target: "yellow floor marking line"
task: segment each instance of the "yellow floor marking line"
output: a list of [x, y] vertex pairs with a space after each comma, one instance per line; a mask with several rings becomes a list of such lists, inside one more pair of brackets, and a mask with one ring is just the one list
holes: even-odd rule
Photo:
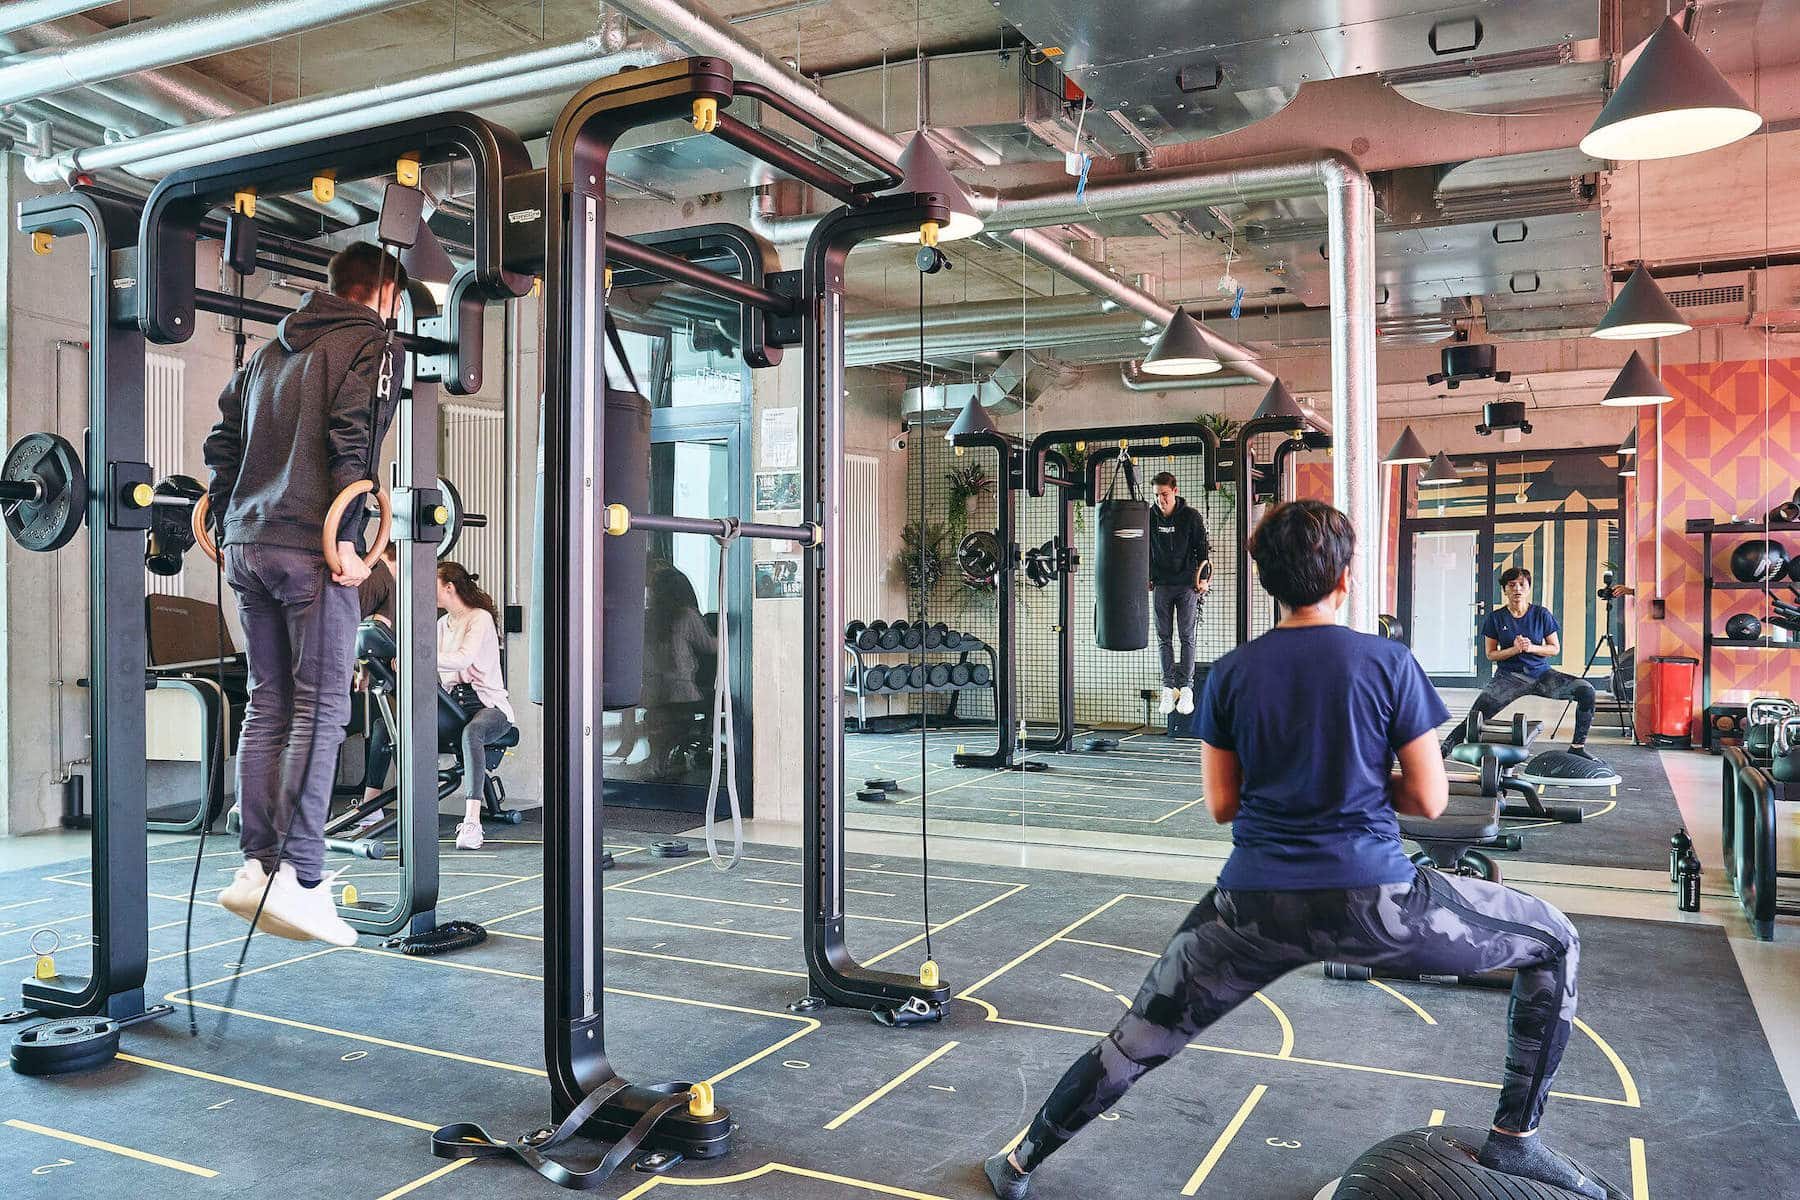
[[1030, 1125], [1023, 1128], [1001, 1147], [999, 1153], [1009, 1154], [1020, 1145], [1029, 1131]]
[[[1009, 797], [1002, 795], [994, 795], [993, 799], [1004, 803], [1050, 805], [1097, 810], [1106, 810], [1112, 805], [1090, 803], [1070, 800], [1050, 799], [1040, 799], [1025, 797]], [[920, 798], [914, 797], [897, 802], [901, 805], [916, 805], [920, 803]]]
[[[934, 872], [931, 877], [936, 882], [959, 882], [1004, 887], [1012, 886], [1009, 881], [938, 874]], [[915, 879], [921, 878], [923, 873], [886, 868], [847, 866], [846, 872], [887, 875]], [[801, 869], [805, 866], [802, 862], [745, 855], [744, 861]]]
[[[745, 876], [746, 881], [773, 886], [778, 886], [794, 888], [801, 888], [805, 886], [802, 882], [779, 880]], [[895, 898], [895, 894], [890, 892], [859, 889], [852, 887], [847, 887], [843, 890], [848, 894], [864, 895], [890, 899]]]
[[1633, 1200], [1650, 1200], [1647, 1177], [1646, 1149], [1644, 1140], [1636, 1137], [1629, 1138]]
[[456, 1159], [424, 1176], [387, 1193], [376, 1200], [397, 1200], [430, 1183], [449, 1174], [475, 1160], [471, 1159]]
[[[797, 916], [802, 910], [790, 906], [666, 892], [661, 890], [628, 888], [618, 889], [631, 894], [648, 895], [696, 902], [780, 912]], [[850, 913], [846, 915], [847, 919], [902, 925], [917, 925], [916, 921], [904, 919]], [[703, 857], [700, 861], [709, 861]]]
[[1155, 824], [1164, 822], [1186, 811], [1203, 802], [1204, 797], [1199, 797], [1160, 817], [1154, 819], [1151, 823]]
[[495, 917], [483, 919], [482, 925], [490, 927], [498, 922], [510, 920], [525, 916], [542, 911], [544, 906], [540, 903], [514, 912]]
[[1182, 1196], [1195, 1196], [1206, 1180], [1231, 1142], [1237, 1135], [1260, 1100], [1269, 1088], [1259, 1084], [1250, 1093], [1182, 1189]]
[[543, 1078], [547, 1075], [544, 1070], [505, 1062], [466, 1055], [276, 1016], [239, 1008], [177, 998], [172, 994], [164, 998], [197, 1008], [266, 1022], [365, 1043], [468, 1064]]
[[[1016, 808], [1005, 808], [976, 805], [941, 804], [934, 799], [931, 803], [931, 808], [952, 811], [990, 812], [1015, 817], [1061, 815], [1073, 820], [1139, 824], [1159, 824], [1202, 801], [1196, 799], [1159, 817], [1119, 817], [1084, 814], [1034, 813]], [[996, 798], [1001, 803], [1017, 803]], [[902, 805], [917, 802], [903, 801]]]
[[776, 1174], [781, 1174], [841, 1185], [903, 1200], [950, 1200], [943, 1196], [915, 1191], [886, 1184], [777, 1163], [770, 1163], [752, 1170], [728, 1176], [708, 1178], [685, 1178], [669, 1176], [657, 1176], [621, 1196], [619, 1200], [636, 1200], [658, 1186], [691, 1187], [708, 1187], [741, 1183]]
[[203, 1178], [209, 1179], [218, 1177], [218, 1172], [191, 1164], [112, 1143], [16, 1119], [10, 1119], [5, 1122], [6, 1126], [149, 1163]]
[[439, 1126], [353, 1105], [169, 1063], [123, 1052], [116, 1055], [119, 1061], [166, 1071], [219, 1084], [342, 1112], [426, 1132], [434, 1132]]
[[1060, 974], [1062, 978], [1082, 984], [1113, 997], [1119, 999], [1129, 1007], [1129, 1001], [1113, 988], [1105, 984], [1077, 975], [1065, 972]]
[[542, 943], [544, 939], [541, 935], [532, 935], [500, 930], [487, 929], [489, 936], [498, 937]]
[[1440, 1109], [1433, 1109], [1428, 1122], [1428, 1126], [1434, 1127], [1443, 1125], [1447, 1115], [1446, 1110]]
[[1624, 1103], [1630, 1107], [1641, 1107], [1639, 1090], [1632, 1075], [1625, 1064], [1609, 1043], [1581, 1018], [1575, 1017], [1573, 1021], [1574, 1026], [1591, 1039], [1612, 1065], [1621, 1083], [1625, 1097]]
[[1282, 1032], [1282, 1040], [1280, 1048], [1274, 1057], [1280, 1059], [1291, 1059], [1295, 1042], [1294, 1028], [1288, 1016], [1282, 1008], [1260, 990], [1251, 995], [1272, 1012], [1279, 1024]]
[[327, 947], [322, 949], [299, 955], [239, 972], [234, 972], [230, 974], [170, 993], [164, 997], [168, 1000], [177, 1000], [203, 989], [279, 968], [327, 955], [337, 953], [342, 949], [360, 949], [356, 947], [342, 948], [336, 947]]
[[65, 924], [69, 922], [85, 920], [89, 919], [90, 913], [83, 912], [42, 921], [37, 921], [8, 930], [0, 931], [0, 936], [24, 933], [32, 933], [39, 929]]
[[1126, 898], [1128, 894], [1122, 894], [1104, 903], [1039, 943], [965, 988], [959, 993], [957, 998], [972, 1001], [986, 1009], [990, 1020], [999, 1020], [998, 1010], [985, 1001], [974, 999], [975, 992], [1048, 947]]
[[773, 940], [793, 940], [791, 935], [765, 933], [732, 929], [720, 926], [712, 926], [633, 916], [627, 916], [625, 920], [638, 923], [702, 931]]
[[1398, 1000], [1410, 1009], [1429, 1025], [1439, 1024], [1423, 1007], [1404, 994], [1380, 980], [1371, 979], [1366, 981], [1372, 986]]
[[[1023, 883], [1013, 885], [1006, 891], [960, 914], [934, 926], [932, 930], [933, 934], [939, 933], [1001, 901], [1031, 886]], [[863, 962], [863, 966], [870, 966], [892, 955], [923, 941], [925, 935], [921, 933], [909, 938], [898, 945], [886, 950]]]
[[641, 875], [635, 875], [621, 882], [604, 886], [603, 890], [610, 891], [632, 890], [635, 884], [676, 872], [693, 868], [701, 863], [711, 861], [703, 856]]
[[785, 977], [803, 979], [808, 977], [805, 972], [694, 958], [610, 946], [605, 949], [608, 954], [613, 954], [667, 961]]
[[1160, 958], [1160, 953], [1116, 944], [1089, 940], [1069, 937], [1058, 940], [1068, 943], [1113, 950], [1138, 956], [1154, 959]]
[[[243, 935], [239, 934], [228, 938], [192, 948], [193, 952], [198, 952], [217, 948], [223, 946], [241, 943]], [[147, 960], [147, 964], [151, 964], [182, 956], [187, 951], [174, 951], [152, 957]]]
[[543, 877], [541, 872], [536, 874], [525, 876], [450, 896], [440, 899], [439, 905], [449, 904], [486, 893], [528, 882], [538, 880]]
[[942, 1057], [960, 1043], [951, 1041], [939, 1047], [830, 1121], [823, 1127], [828, 1131], [836, 1130]]

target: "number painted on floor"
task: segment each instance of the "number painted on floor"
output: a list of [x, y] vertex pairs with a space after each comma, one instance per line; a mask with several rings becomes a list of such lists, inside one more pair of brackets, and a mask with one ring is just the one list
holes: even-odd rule
[[1266, 1145], [1277, 1148], [1301, 1148], [1302, 1142], [1295, 1140], [1289, 1140], [1271, 1137], [1266, 1140]]
[[45, 1164], [35, 1168], [30, 1172], [35, 1176], [44, 1176], [61, 1167], [75, 1165], [74, 1161], [66, 1158], [59, 1158], [56, 1162]]
[[1103, 1121], [1110, 1121], [1115, 1122], [1121, 1119], [1120, 1114], [1112, 1112], [1101, 1113], [1100, 1119]]
[[208, 1106], [208, 1111], [216, 1111], [221, 1109], [232, 1103], [235, 1098], [229, 1098], [218, 1103]]
[[341, 1061], [348, 1063], [358, 1061], [364, 1058], [368, 1057], [368, 1052], [358, 1050], [346, 1054], [341, 1057]]
[[782, 1064], [785, 1067], [796, 1070], [807, 1069], [810, 1067], [810, 1062], [803, 1060], [784, 1060]]

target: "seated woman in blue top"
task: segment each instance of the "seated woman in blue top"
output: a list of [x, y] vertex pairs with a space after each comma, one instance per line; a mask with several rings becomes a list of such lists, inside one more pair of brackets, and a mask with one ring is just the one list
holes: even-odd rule
[[1448, 788], [1434, 729], [1449, 713], [1405, 645], [1340, 627], [1335, 619], [1347, 596], [1354, 535], [1346, 516], [1322, 502], [1304, 500], [1276, 508], [1261, 521], [1248, 547], [1263, 585], [1289, 614], [1275, 629], [1220, 659], [1208, 678], [1201, 716], [1206, 801], [1216, 821], [1233, 824], [1234, 849], [1214, 888], [1187, 916], [1117, 1026], [1064, 1073], [1014, 1151], [988, 1159], [985, 1173], [1000, 1200], [1023, 1200], [1035, 1169], [1150, 1070], [1172, 1058], [1211, 1024], [1289, 971], [1326, 959], [1407, 972], [1457, 976], [1514, 968], [1509, 1047], [1494, 1127], [1479, 1158], [1484, 1166], [1602, 1200], [1623, 1196], [1536, 1137], [1539, 1117], [1570, 1034], [1576, 1003], [1578, 935], [1564, 915], [1547, 903], [1493, 883], [1413, 866], [1402, 846], [1396, 813], [1436, 818], [1446, 807]]

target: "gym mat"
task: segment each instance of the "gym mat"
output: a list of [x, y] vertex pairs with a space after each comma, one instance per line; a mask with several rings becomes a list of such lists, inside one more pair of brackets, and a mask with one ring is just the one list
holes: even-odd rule
[[[951, 758], [959, 745], [973, 752], [991, 752], [992, 734], [965, 730], [929, 734], [929, 812], [937, 820], [1229, 842], [1230, 830], [1213, 822], [1203, 803], [1199, 742], [1153, 734], [1118, 734], [1119, 749], [1102, 753], [1027, 753], [1020, 757], [1046, 763], [1041, 773], [954, 768]], [[1624, 779], [1615, 796], [1607, 789], [1546, 788], [1545, 800], [1582, 806], [1588, 817], [1578, 825], [1527, 820], [1509, 821], [1507, 827], [1525, 837], [1522, 851], [1500, 855], [1503, 873], [1507, 861], [1652, 870], [1666, 869], [1668, 838], [1682, 822], [1673, 792], [1656, 750], [1609, 744], [1595, 747]], [[846, 792], [853, 795], [867, 777], [893, 777], [901, 787], [880, 805], [848, 804], [853, 826], [868, 811], [917, 815], [920, 799], [919, 733], [846, 735]]]
[[[1018, 1134], [1057, 1075], [1113, 1021], [1197, 892], [1135, 879], [945, 864], [931, 870], [932, 947], [955, 997], [943, 1024], [890, 1031], [847, 1009], [800, 1017], [785, 1006], [804, 992], [797, 853], [758, 845], [734, 873], [715, 872], [702, 856], [666, 864], [627, 836], [608, 840], [621, 865], [606, 877], [608, 1053], [621, 1073], [640, 1082], [711, 1078], [738, 1125], [728, 1159], [678, 1166], [672, 1179], [624, 1171], [595, 1195], [666, 1198], [680, 1181], [724, 1200], [845, 1200], [882, 1195], [927, 1200], [984, 1197], [977, 1161]], [[434, 959], [257, 938], [234, 992], [231, 967], [244, 926], [209, 904], [196, 913], [193, 991], [182, 982], [180, 918], [192, 857], [159, 852], [152, 870], [152, 997], [170, 997], [176, 1016], [125, 1032], [125, 1056], [97, 1073], [55, 1080], [0, 1074], [0, 1174], [6, 1194], [127, 1195], [148, 1200], [287, 1192], [368, 1200], [559, 1195], [516, 1163], [434, 1161], [426, 1149], [430, 1128], [470, 1119], [507, 1138], [542, 1124], [540, 848], [528, 839], [497, 838], [473, 855], [446, 849], [443, 916], [482, 920], [494, 935], [478, 948]], [[1504, 1052], [1505, 992], [1405, 983], [1333, 983], [1312, 968], [1282, 978], [1149, 1078], [1039, 1173], [1034, 1196], [1101, 1199], [1188, 1195], [1225, 1200], [1300, 1200], [1388, 1133], [1434, 1121], [1480, 1126], [1489, 1121]], [[1800, 1128], [1723, 932], [1716, 928], [1583, 917], [1581, 1016], [1546, 1117], [1545, 1136], [1606, 1174], [1635, 1200], [1800, 1194]], [[921, 872], [914, 860], [853, 855], [847, 892], [850, 945], [864, 961], [910, 972], [919, 964]], [[85, 921], [83, 863], [0, 875], [0, 943], [19, 953], [38, 924]], [[227, 850], [205, 862], [204, 888], [215, 893], [235, 863]], [[193, 1006], [201, 1036], [186, 1033]]]

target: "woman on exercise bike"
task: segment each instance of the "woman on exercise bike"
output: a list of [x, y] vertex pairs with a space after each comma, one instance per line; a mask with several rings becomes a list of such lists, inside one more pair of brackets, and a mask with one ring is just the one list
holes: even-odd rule
[[475, 712], [462, 731], [465, 816], [456, 831], [456, 848], [466, 850], [480, 849], [484, 836], [480, 820], [483, 794], [487, 780], [486, 747], [515, 722], [500, 662], [499, 615], [494, 599], [478, 585], [477, 578], [455, 561], [439, 562], [437, 600], [439, 609], [437, 666], [441, 685], [449, 689], [464, 709]]

